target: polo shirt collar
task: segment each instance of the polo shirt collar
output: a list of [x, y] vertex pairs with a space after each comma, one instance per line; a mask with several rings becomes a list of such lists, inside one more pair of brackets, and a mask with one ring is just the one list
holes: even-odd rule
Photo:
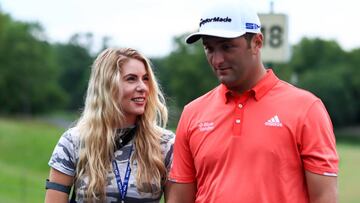
[[[248, 91], [247, 90], [246, 94], [254, 95], [254, 97], [257, 101], [261, 99], [269, 90], [273, 88], [273, 87], [279, 80], [272, 70], [273, 69], [268, 69], [266, 75], [252, 88]], [[221, 84], [219, 88], [219, 89], [221, 96], [222, 100], [223, 98], [224, 103], [226, 103], [231, 99], [232, 93], [224, 84]]]

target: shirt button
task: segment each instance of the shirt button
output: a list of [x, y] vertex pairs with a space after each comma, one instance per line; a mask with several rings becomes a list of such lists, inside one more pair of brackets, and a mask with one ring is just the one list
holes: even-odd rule
[[238, 125], [240, 123], [240, 119], [236, 119], [235, 121]]
[[238, 104], [238, 106], [240, 109], [244, 106], [242, 104]]

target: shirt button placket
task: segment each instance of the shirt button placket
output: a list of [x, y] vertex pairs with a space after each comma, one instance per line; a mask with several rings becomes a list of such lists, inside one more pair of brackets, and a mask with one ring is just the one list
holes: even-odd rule
[[243, 104], [240, 103], [238, 104], [237, 105], [238, 108], [236, 108], [235, 113], [236, 114], [235, 119], [234, 128], [234, 132], [236, 136], [240, 136], [241, 134], [241, 127], [242, 123], [241, 120], [243, 112]]

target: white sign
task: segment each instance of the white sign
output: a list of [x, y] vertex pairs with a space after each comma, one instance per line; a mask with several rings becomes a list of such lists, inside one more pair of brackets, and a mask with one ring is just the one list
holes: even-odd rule
[[259, 14], [260, 19], [261, 23], [261, 30], [264, 36], [264, 42], [262, 50], [262, 58], [263, 62], [268, 63], [275, 62], [279, 63], [286, 62], [290, 59], [290, 49], [288, 41], [288, 25], [287, 16], [283, 14]]

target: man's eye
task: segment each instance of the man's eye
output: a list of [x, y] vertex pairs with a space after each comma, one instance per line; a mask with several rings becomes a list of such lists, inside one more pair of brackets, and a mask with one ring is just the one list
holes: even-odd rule
[[210, 47], [206, 46], [205, 46], [204, 47], [205, 52], [210, 53], [214, 50]]
[[223, 46], [222, 44], [222, 49], [225, 50], [227, 50], [233, 47], [233, 46], [228, 44], [224, 44]]

